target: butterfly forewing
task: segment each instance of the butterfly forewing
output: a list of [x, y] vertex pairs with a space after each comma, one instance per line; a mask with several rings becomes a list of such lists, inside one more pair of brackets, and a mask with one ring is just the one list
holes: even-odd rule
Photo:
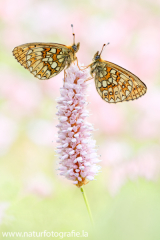
[[65, 67], [65, 59], [66, 55], [64, 55], [64, 52], [67, 52], [68, 48], [64, 45], [58, 44], [53, 44], [33, 43], [31, 44], [25, 44], [15, 48], [13, 51], [13, 54], [19, 63], [27, 69], [36, 77], [43, 80], [53, 77], [62, 71]]
[[99, 63], [99, 66], [101, 66], [101, 70], [96, 72], [95, 76], [95, 80], [96, 88], [99, 94], [103, 100], [110, 103], [114, 103], [126, 101], [133, 100], [138, 98], [146, 93], [147, 88], [143, 82], [136, 76], [130, 72], [125, 69], [124, 69], [117, 65], [110, 62], [104, 61], [103, 61]]

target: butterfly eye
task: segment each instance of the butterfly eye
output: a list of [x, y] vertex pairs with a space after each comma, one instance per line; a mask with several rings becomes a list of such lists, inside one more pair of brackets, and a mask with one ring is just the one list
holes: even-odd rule
[[95, 58], [95, 60], [99, 59], [100, 57], [98, 54]]
[[77, 50], [77, 46], [75, 45], [72, 46], [72, 47], [74, 50], [75, 52]]

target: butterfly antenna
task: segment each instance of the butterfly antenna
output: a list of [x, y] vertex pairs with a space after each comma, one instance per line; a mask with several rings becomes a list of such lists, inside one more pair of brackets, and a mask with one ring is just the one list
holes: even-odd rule
[[108, 42], [107, 44], [103, 44], [102, 49], [99, 55], [101, 55], [102, 51], [103, 51], [104, 47], [107, 47], [105, 46], [111, 43]]
[[73, 37], [73, 45], [75, 45], [75, 36], [73, 26], [73, 24], [71, 24]]

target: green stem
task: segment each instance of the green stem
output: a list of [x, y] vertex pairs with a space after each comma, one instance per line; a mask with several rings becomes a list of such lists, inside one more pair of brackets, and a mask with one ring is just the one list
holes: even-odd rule
[[82, 186], [80, 189], [82, 193], [84, 199], [87, 209], [89, 215], [92, 225], [94, 225], [92, 216], [91, 212], [87, 198], [84, 190]]

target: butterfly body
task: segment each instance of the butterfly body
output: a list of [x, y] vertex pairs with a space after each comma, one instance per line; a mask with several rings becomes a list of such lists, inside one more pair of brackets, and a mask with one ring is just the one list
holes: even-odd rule
[[115, 64], [108, 61], [106, 61], [100, 58], [99, 52], [97, 52], [94, 56], [93, 62], [90, 66], [90, 73], [93, 78], [94, 78], [96, 87], [97, 90], [102, 99], [109, 103], [114, 103], [132, 100], [137, 99], [146, 93], [147, 89], [146, 85], [136, 76], [132, 73], [125, 69]]
[[27, 43], [14, 48], [13, 53], [13, 54], [19, 63], [31, 72], [33, 75], [41, 80], [45, 80], [53, 77], [60, 73], [64, 68], [68, 68], [71, 64], [71, 63], [77, 59], [76, 57], [76, 53], [79, 49], [80, 43], [76, 44], [74, 44], [71, 46], [67, 46], [62, 44], [54, 43]]

